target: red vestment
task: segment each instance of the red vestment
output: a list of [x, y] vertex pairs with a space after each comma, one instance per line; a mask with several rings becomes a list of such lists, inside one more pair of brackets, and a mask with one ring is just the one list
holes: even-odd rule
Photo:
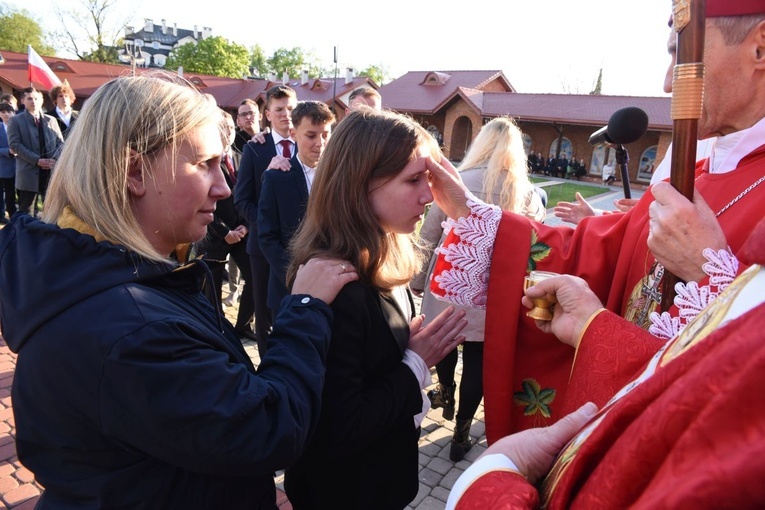
[[[629, 373], [642, 356], [644, 367], [656, 366], [641, 382], [603, 410], [590, 422], [594, 425], [562, 453], [542, 487], [548, 508], [616, 509], [631, 508], [685, 508], [704, 509], [765, 507], [765, 414], [761, 395], [765, 382], [765, 310], [761, 283], [749, 292], [761, 303], [703, 337], [694, 323], [676, 339], [669, 343], [666, 352], [646, 363], [658, 344], [646, 331], [627, 325], [615, 314], [606, 311], [595, 318], [583, 336], [572, 375], [570, 397], [578, 399], [604, 385], [603, 393], [613, 392], [612, 385], [633, 379]], [[538, 503], [531, 486], [521, 475], [496, 471], [483, 475], [463, 493], [456, 510], [534, 508]], [[741, 253], [745, 261], [765, 263], [765, 221], [761, 221]], [[674, 350], [684, 338], [693, 340], [685, 350]], [[631, 342], [624, 342], [619, 332], [626, 330]], [[708, 312], [722, 296], [707, 309], [705, 318], [716, 314]]]
[[[522, 307], [523, 280], [528, 268], [580, 276], [585, 280], [609, 310], [623, 316], [627, 311], [629, 298], [636, 286], [650, 271], [654, 260], [647, 247], [648, 227], [648, 208], [653, 198], [649, 190], [635, 207], [627, 213], [587, 218], [575, 228], [546, 226], [509, 213], [503, 213], [493, 250], [488, 289], [484, 366], [485, 407], [487, 436], [490, 443], [510, 433], [531, 427], [551, 424], [563, 415], [562, 403], [565, 398], [574, 352], [551, 335], [543, 334], [525, 314], [526, 309]], [[698, 165], [696, 187], [714, 212], [719, 211], [765, 174], [765, 145], [741, 160], [735, 172], [711, 174], [703, 170], [704, 161]], [[765, 216], [765, 182], [745, 195], [717, 218], [735, 255], [759, 220]], [[449, 269], [449, 263], [441, 262], [441, 269]], [[453, 234], [444, 244], [455, 241]]]
[[[761, 305], [724, 328], [666, 366], [615, 405], [581, 447], [551, 492], [548, 508], [619, 509], [628, 508], [710, 508], [764, 508], [765, 499], [765, 408], [762, 404], [762, 389], [765, 384], [765, 344], [761, 339], [765, 326], [765, 305]], [[535, 502], [528, 497], [530, 485], [521, 476], [506, 472], [494, 472], [477, 480], [464, 494], [457, 506], [458, 510], [484, 509], [533, 508]], [[613, 320], [615, 316], [604, 313], [595, 322]], [[506, 501], [519, 501], [518, 493], [523, 493], [522, 504], [505, 504]]]

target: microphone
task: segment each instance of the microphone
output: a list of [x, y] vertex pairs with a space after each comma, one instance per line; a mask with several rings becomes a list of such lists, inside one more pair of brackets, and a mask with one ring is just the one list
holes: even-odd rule
[[594, 146], [603, 144], [614, 145], [619, 145], [628, 144], [637, 141], [647, 131], [648, 123], [648, 116], [642, 109], [635, 107], [628, 107], [615, 111], [609, 119], [608, 125], [595, 131], [589, 138], [588, 142]]

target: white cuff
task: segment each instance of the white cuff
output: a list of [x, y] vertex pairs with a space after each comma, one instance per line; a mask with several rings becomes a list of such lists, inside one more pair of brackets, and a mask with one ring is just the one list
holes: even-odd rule
[[430, 372], [423, 359], [415, 352], [406, 348], [402, 362], [409, 367], [417, 379], [421, 389], [423, 389], [432, 384], [432, 380]]
[[406, 349], [404, 355], [402, 362], [411, 370], [417, 379], [421, 389], [422, 407], [421, 412], [414, 416], [414, 422], [415, 428], [420, 426], [427, 412], [430, 408], [430, 402], [423, 389], [432, 384], [432, 380], [430, 372], [424, 361], [419, 355], [410, 349]]

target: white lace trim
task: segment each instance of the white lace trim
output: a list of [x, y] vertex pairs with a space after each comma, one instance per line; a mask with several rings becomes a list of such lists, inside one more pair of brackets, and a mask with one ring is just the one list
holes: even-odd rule
[[664, 312], [660, 315], [656, 312], [651, 313], [649, 332], [659, 338], [669, 340], [678, 334], [734, 280], [738, 272], [739, 262], [729, 249], [715, 251], [711, 249], [704, 249], [703, 256], [709, 261], [702, 266], [703, 271], [709, 276], [709, 284], [700, 287], [696, 282], [684, 283], [679, 283], [675, 285], [676, 296], [673, 303], [678, 307], [678, 317], [672, 317], [668, 312]]
[[432, 277], [444, 294], [435, 297], [458, 305], [481, 309], [486, 309], [489, 270], [494, 243], [503, 211], [499, 207], [483, 203], [469, 192], [466, 194], [467, 204], [471, 212], [470, 216], [456, 220], [449, 218], [442, 223], [446, 235], [453, 230], [459, 240], [445, 248], [443, 247], [436, 248], [436, 254], [443, 254], [445, 260], [451, 264], [452, 268]]

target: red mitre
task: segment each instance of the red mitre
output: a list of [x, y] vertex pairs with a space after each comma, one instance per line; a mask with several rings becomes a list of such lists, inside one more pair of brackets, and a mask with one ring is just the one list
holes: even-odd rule
[[706, 0], [706, 17], [740, 16], [765, 13], [765, 0]]

